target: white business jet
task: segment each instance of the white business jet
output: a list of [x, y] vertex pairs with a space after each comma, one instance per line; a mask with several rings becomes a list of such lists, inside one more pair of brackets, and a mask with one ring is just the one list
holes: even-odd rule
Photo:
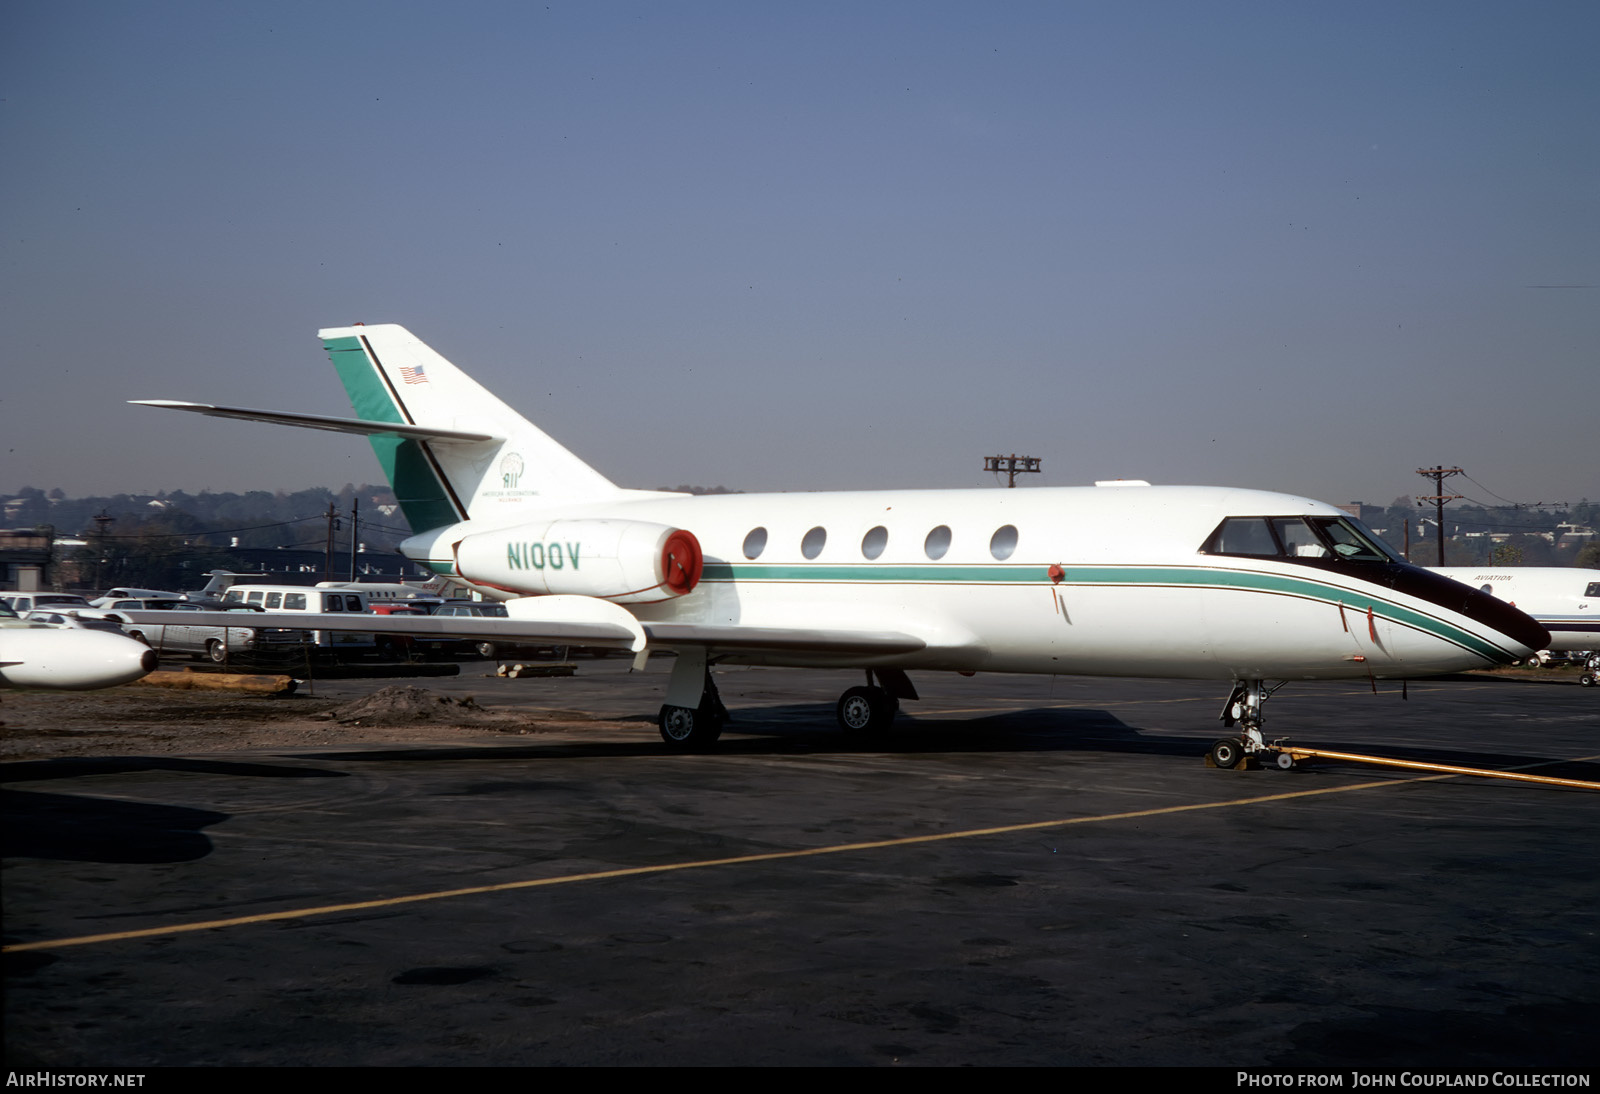
[[1506, 601], [1538, 621], [1551, 635], [1546, 649], [1565, 652], [1600, 649], [1600, 569], [1569, 567], [1432, 567], [1433, 571]]
[[358, 325], [319, 332], [358, 416], [353, 419], [166, 401], [143, 405], [368, 436], [415, 534], [399, 548], [409, 558], [508, 602], [507, 620], [346, 619], [351, 628], [476, 636], [468, 622], [497, 637], [677, 652], [658, 726], [668, 745], [691, 748], [715, 741], [727, 717], [707, 669], [713, 662], [864, 669], [866, 683], [843, 692], [836, 713], [847, 731], [886, 729], [902, 700], [917, 698], [908, 671], [1052, 673], [1215, 679], [1234, 686], [1222, 720], [1243, 730], [1213, 747], [1215, 762], [1231, 767], [1249, 752], [1274, 751], [1262, 732], [1261, 708], [1271, 681], [1421, 676], [1514, 662], [1548, 642], [1542, 627], [1502, 601], [1405, 563], [1374, 535], [1334, 506], [1295, 496], [1244, 490], [1117, 481], [1084, 488], [955, 490], [694, 496], [619, 488], [398, 325]]
[[133, 682], [157, 668], [156, 651], [126, 635], [78, 626], [49, 626], [20, 619], [7, 607], [0, 605], [0, 688], [29, 688], [67, 690], [92, 690]]

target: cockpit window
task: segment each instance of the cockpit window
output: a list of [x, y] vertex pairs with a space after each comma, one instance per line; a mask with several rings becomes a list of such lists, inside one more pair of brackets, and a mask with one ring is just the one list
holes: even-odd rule
[[1345, 517], [1294, 516], [1290, 517], [1232, 517], [1224, 519], [1201, 548], [1201, 553], [1300, 560], [1336, 559], [1375, 562], [1400, 562], [1401, 558], [1377, 537], [1358, 522]]
[[1202, 548], [1203, 553], [1216, 554], [1258, 556], [1277, 556], [1281, 552], [1265, 518], [1226, 518]]
[[1271, 524], [1287, 556], [1300, 558], [1309, 557], [1319, 558], [1328, 556], [1328, 549], [1302, 518], [1273, 518]]
[[1349, 518], [1310, 518], [1330, 543], [1334, 552], [1340, 557], [1353, 560], [1387, 562], [1400, 560], [1376, 535]]

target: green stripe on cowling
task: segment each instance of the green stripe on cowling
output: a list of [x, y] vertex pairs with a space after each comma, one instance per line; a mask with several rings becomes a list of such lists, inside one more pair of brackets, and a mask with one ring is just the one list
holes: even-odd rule
[[[454, 523], [458, 520], [457, 513], [419, 441], [395, 436], [372, 435], [369, 440], [380, 465], [394, 490], [403, 514], [414, 533]], [[357, 417], [364, 420], [403, 423], [405, 419], [358, 337], [327, 338], [324, 344], [350, 400]]]
[[[1201, 567], [1139, 566], [1067, 567], [1060, 584], [1074, 586], [1125, 586], [1225, 588], [1303, 597], [1360, 612], [1366, 610], [1346, 600], [1355, 597], [1370, 601], [1375, 615], [1429, 633], [1493, 661], [1504, 660], [1502, 649], [1452, 624], [1374, 595], [1295, 576]], [[704, 566], [702, 581], [838, 582], [862, 583], [1052, 584], [1044, 565], [788, 565], [709, 563]]]

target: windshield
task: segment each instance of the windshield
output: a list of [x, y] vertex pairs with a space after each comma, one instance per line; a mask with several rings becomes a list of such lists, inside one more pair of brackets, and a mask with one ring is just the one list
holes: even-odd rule
[[1302, 516], [1270, 517], [1226, 517], [1199, 550], [1206, 554], [1277, 558], [1300, 561], [1336, 559], [1387, 563], [1403, 561], [1397, 553], [1360, 522], [1348, 517]]

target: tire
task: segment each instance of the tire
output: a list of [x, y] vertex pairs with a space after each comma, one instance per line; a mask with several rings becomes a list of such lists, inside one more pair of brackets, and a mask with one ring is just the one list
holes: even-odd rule
[[213, 639], [206, 642], [206, 657], [212, 664], [226, 664], [228, 652], [221, 640]]
[[1588, 687], [1593, 687], [1596, 683], [1596, 678], [1594, 674], [1590, 673], [1586, 673], [1580, 676], [1579, 681], [1580, 685]]
[[889, 730], [898, 709], [898, 702], [882, 688], [859, 686], [848, 689], [841, 697], [836, 708], [836, 717], [841, 727], [848, 733], [870, 736], [881, 735]]
[[658, 717], [658, 727], [663, 740], [672, 749], [689, 750], [707, 747], [715, 743], [721, 734], [721, 722], [709, 711], [703, 707], [698, 709], [663, 704]]
[[1238, 766], [1243, 759], [1244, 753], [1242, 742], [1236, 739], [1220, 739], [1215, 741], [1209, 752], [1209, 757], [1214, 766], [1224, 769], [1232, 769]]

